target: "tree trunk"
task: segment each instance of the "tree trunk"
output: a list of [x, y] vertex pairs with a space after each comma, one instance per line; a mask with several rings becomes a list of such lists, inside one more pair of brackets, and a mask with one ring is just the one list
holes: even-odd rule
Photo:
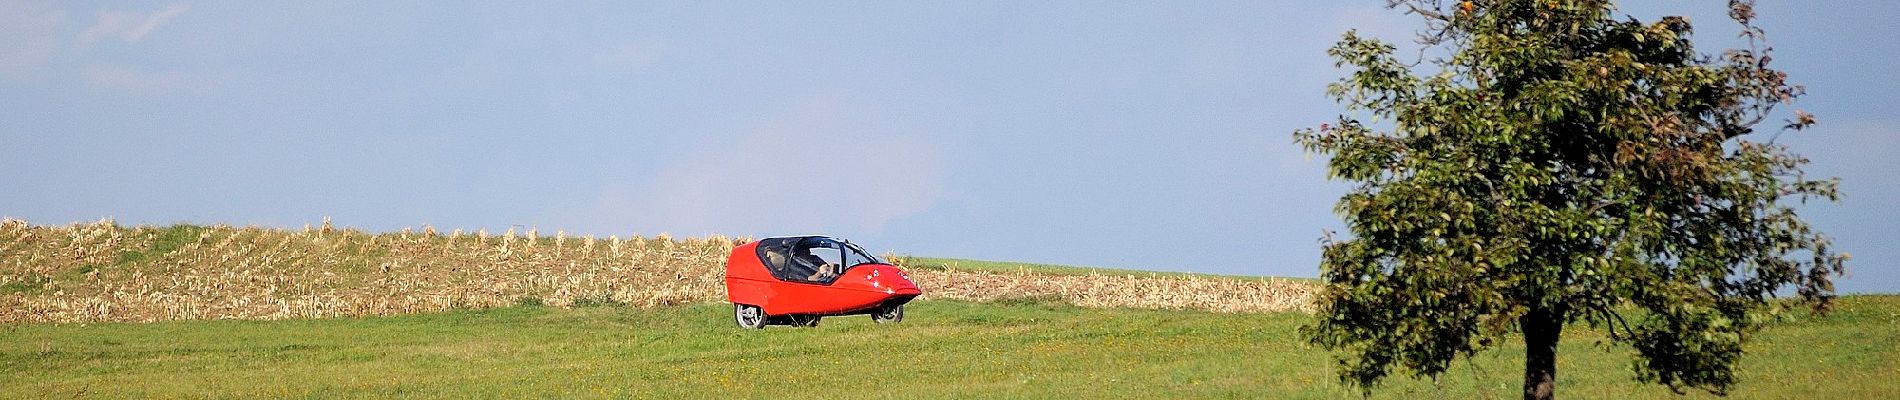
[[1562, 311], [1536, 307], [1520, 318], [1520, 325], [1523, 331], [1526, 348], [1526, 361], [1523, 389], [1525, 400], [1544, 400], [1553, 399], [1556, 373], [1555, 357], [1557, 344], [1560, 338], [1563, 325]]

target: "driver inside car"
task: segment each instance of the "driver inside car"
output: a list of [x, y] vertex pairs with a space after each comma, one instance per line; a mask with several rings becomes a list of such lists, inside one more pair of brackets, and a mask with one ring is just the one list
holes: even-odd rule
[[817, 256], [810, 253], [811, 248], [800, 248], [795, 256], [798, 261], [810, 265], [815, 266], [816, 272], [807, 278], [807, 280], [814, 281], [820, 281], [829, 279], [836, 276], [836, 266]]

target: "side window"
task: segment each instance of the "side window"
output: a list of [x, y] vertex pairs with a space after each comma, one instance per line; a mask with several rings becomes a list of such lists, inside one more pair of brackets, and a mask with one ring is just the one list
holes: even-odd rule
[[843, 260], [842, 247], [839, 243], [823, 238], [809, 237], [798, 241], [792, 248], [790, 275], [786, 279], [790, 280], [823, 284], [831, 284], [842, 273], [845, 266], [841, 264]]
[[771, 274], [780, 279], [787, 279], [797, 274], [795, 270], [797, 266], [792, 257], [793, 240], [776, 238], [763, 240], [758, 246], [759, 258]]
[[834, 243], [819, 243], [808, 247], [803, 247], [803, 251], [798, 253], [801, 261], [816, 266], [826, 264], [830, 264], [834, 266], [843, 266], [840, 249], [836, 247]]

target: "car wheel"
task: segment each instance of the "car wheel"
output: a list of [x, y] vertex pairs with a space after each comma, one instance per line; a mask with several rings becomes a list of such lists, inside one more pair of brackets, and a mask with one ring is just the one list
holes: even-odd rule
[[735, 320], [738, 326], [744, 329], [761, 329], [766, 326], [767, 316], [760, 307], [742, 304], [735, 304]]
[[821, 317], [816, 315], [802, 315], [793, 317], [791, 321], [792, 325], [800, 327], [817, 327]]
[[874, 322], [882, 324], [885, 323], [896, 323], [901, 321], [903, 317], [903, 305], [880, 308], [879, 310], [871, 315]]

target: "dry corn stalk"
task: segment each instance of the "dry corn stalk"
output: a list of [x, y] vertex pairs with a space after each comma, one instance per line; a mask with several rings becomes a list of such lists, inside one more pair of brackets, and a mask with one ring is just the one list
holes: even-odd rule
[[[724, 301], [723, 266], [730, 249], [753, 239], [718, 236], [678, 239], [663, 233], [651, 238], [609, 236], [605, 251], [594, 251], [591, 236], [578, 251], [560, 251], [567, 234], [556, 231], [556, 251], [535, 251], [533, 228], [521, 239], [512, 228], [496, 241], [480, 228], [472, 235], [435, 236], [429, 227], [419, 236], [412, 229], [380, 235], [335, 228], [326, 217], [320, 228], [300, 231], [226, 226], [120, 227], [108, 220], [65, 226], [37, 226], [15, 219], [0, 220], [0, 288], [0, 323], [310, 318], [409, 313], [512, 305], [529, 301], [563, 307], [581, 301], [650, 306]], [[1198, 309], [1228, 312], [1309, 310], [1313, 286], [1296, 281], [1088, 275], [1080, 276], [910, 269], [910, 274], [926, 291], [926, 298], [985, 300], [1022, 296], [1056, 296], [1080, 306]]]

